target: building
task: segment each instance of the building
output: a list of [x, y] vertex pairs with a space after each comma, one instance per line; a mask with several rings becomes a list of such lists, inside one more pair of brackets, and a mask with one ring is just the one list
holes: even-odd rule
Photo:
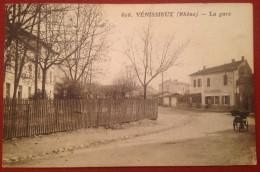
[[181, 95], [177, 93], [172, 93], [174, 94], [169, 93], [168, 94], [164, 94], [163, 99], [163, 105], [176, 107], [177, 106], [178, 98], [182, 96], [183, 95]]
[[[21, 74], [16, 96], [19, 99], [26, 98], [24, 99], [28, 98], [34, 94], [35, 88], [35, 74], [34, 63], [29, 60], [28, 60], [30, 56], [32, 58], [34, 57], [36, 53], [44, 53], [48, 48], [47, 44], [40, 40], [39, 41], [39, 49], [36, 48], [36, 43], [38, 38], [34, 35], [32, 35], [28, 32], [24, 30], [22, 30], [19, 35], [19, 39], [25, 40], [21, 43], [19, 42], [21, 46], [23, 46], [27, 45], [28, 50], [27, 53], [27, 57], [28, 59], [25, 59], [26, 62], [23, 67], [23, 71]], [[14, 66], [14, 60], [10, 60], [13, 58], [4, 58], [9, 60], [7, 63], [5, 74], [4, 85], [4, 98], [11, 98], [13, 97], [14, 89], [14, 74], [15, 72], [13, 67], [11, 66]], [[54, 96], [54, 70], [55, 69], [51, 68], [47, 71], [46, 82], [46, 93], [49, 98], [53, 98]], [[42, 72], [39, 65], [38, 69], [37, 78], [38, 82], [37, 86], [40, 90], [42, 87]], [[51, 53], [55, 53], [54, 50], [51, 50]], [[12, 53], [8, 55], [12, 56]], [[15, 37], [13, 41], [15, 42]]]
[[184, 95], [186, 95], [190, 93], [190, 86], [188, 83], [180, 82], [177, 80], [176, 79], [172, 81], [171, 79], [169, 80], [167, 80], [160, 84], [159, 85], [159, 89], [161, 92], [159, 99], [159, 104], [161, 105], [172, 106], [176, 106], [178, 101], [178, 98]]
[[173, 94], [175, 93], [182, 94], [180, 95], [188, 94], [190, 89], [190, 85], [188, 83], [180, 82], [177, 80], [173, 80], [173, 81], [170, 79], [171, 80], [167, 80], [160, 84], [159, 85], [159, 90], [162, 92], [166, 91]]
[[[232, 59], [231, 63], [221, 65], [209, 68], [203, 67], [203, 69], [190, 75], [190, 85], [191, 83], [190, 92], [190, 103], [197, 103], [201, 103], [201, 108], [224, 109], [235, 109], [241, 108], [252, 111], [254, 102], [253, 96], [254, 92], [252, 71], [248, 63], [242, 55], [241, 60], [237, 61]], [[200, 95], [201, 99], [200, 102], [198, 102], [198, 99], [192, 101], [192, 95]]]
[[[34, 94], [35, 88], [34, 64], [30, 63], [29, 63], [24, 66], [24, 67], [19, 84], [17, 92], [17, 97], [18, 99], [22, 99], [22, 98], [26, 99], [30, 97]], [[7, 69], [4, 83], [4, 98], [12, 98], [14, 90], [14, 71], [12, 68], [8, 68], [10, 69]], [[50, 98], [54, 98], [54, 87], [53, 70], [51, 69], [47, 72], [46, 83], [46, 93], [49, 99]], [[42, 72], [38, 70], [38, 78], [37, 76], [38, 82], [38, 88], [41, 89], [42, 87]]]

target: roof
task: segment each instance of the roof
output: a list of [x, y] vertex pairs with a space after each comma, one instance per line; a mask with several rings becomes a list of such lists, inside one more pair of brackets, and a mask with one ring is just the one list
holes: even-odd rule
[[163, 94], [169, 94], [171, 92], [165, 91], [164, 92], [160, 92], [160, 93], [153, 94], [153, 96], [161, 96]]
[[177, 93], [171, 93], [173, 94], [168, 94], [163, 97], [176, 97], [183, 96], [181, 94]]
[[[163, 82], [163, 84], [165, 84], [167, 83], [171, 83], [177, 85], [184, 85], [189, 86], [190, 84], [183, 82], [182, 82], [175, 80], [171, 81], [173, 80], [170, 79]], [[159, 86], [162, 85], [162, 82], [161, 84], [160, 82]]]
[[[38, 52], [41, 50], [37, 49], [36, 44], [36, 43], [38, 39], [38, 37], [33, 34], [29, 32], [24, 29], [21, 28], [19, 32], [17, 37], [16, 37], [13, 39], [17, 38], [22, 42], [27, 45], [29, 49], [33, 51]], [[47, 43], [40, 39], [39, 40], [39, 45], [45, 48], [46, 49], [48, 49], [51, 53], [56, 54], [58, 54], [58, 52], [57, 52], [50, 47]], [[9, 32], [6, 32], [6, 36], [8, 36]]]
[[243, 63], [244, 60], [239, 60], [241, 61], [238, 61], [230, 63], [217, 66], [209, 68], [204, 69], [194, 73], [190, 74], [190, 76], [197, 75], [203, 75], [208, 74], [221, 72], [226, 71], [233, 71], [239, 68], [237, 67], [242, 63]]

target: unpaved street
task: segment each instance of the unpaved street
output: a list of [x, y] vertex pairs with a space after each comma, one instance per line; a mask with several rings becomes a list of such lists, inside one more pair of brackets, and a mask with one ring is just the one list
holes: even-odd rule
[[178, 122], [175, 126], [157, 133], [126, 139], [120, 141], [112, 142], [108, 144], [102, 144], [91, 148], [79, 149], [72, 152], [67, 152], [32, 160], [22, 163], [11, 164], [10, 166], [29, 167], [78, 167], [101, 166], [189, 166], [234, 165], [243, 165], [256, 164], [255, 143], [255, 123], [253, 117], [249, 117], [249, 131], [234, 131], [232, 126], [233, 118], [230, 114], [226, 113], [195, 111], [176, 110], [171, 108], [159, 108], [159, 121], [164, 118], [171, 120], [181, 118], [183, 122]]

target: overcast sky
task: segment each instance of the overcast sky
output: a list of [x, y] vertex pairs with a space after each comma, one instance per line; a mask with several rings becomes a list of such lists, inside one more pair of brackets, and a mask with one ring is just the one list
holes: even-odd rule
[[[119, 75], [121, 70], [124, 69], [124, 65], [128, 63], [128, 60], [123, 53], [123, 47], [126, 46], [126, 39], [129, 37], [138, 37], [141, 32], [142, 28], [146, 27], [151, 19], [154, 36], [162, 41], [175, 33], [176, 45], [180, 45], [190, 38], [190, 42], [188, 46], [179, 57], [180, 65], [169, 70], [164, 74], [164, 79], [177, 79], [181, 81], [189, 83], [189, 74], [193, 73], [204, 67], [202, 66], [211, 67], [226, 63], [230, 63], [232, 59], [240, 60], [243, 55], [253, 70], [253, 16], [251, 4], [157, 4], [151, 5], [147, 4], [129, 5], [125, 4], [123, 5], [103, 5], [104, 11], [104, 15], [110, 22], [114, 24], [114, 28], [110, 38], [112, 45], [109, 55], [111, 61], [104, 64], [104, 74], [97, 79], [101, 84], [112, 84], [113, 78], [117, 75]], [[171, 12], [174, 17], [138, 17], [136, 13], [141, 12]], [[178, 12], [188, 12], [197, 14], [197, 17], [189, 16], [177, 17]], [[158, 85], [161, 81], [161, 74], [150, 84], [156, 89], [158, 89]], [[122, 13], [130, 13], [132, 17], [121, 17]], [[230, 13], [230, 16], [225, 16], [219, 17], [219, 13]], [[209, 16], [210, 11], [216, 13], [216, 16]]]

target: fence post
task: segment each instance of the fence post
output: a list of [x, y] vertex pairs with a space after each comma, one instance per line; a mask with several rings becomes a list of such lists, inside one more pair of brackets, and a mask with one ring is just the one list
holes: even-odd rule
[[28, 101], [27, 108], [27, 113], [26, 111], [27, 117], [27, 125], [26, 123], [27, 127], [27, 136], [29, 136], [29, 123], [30, 109], [30, 104]]

